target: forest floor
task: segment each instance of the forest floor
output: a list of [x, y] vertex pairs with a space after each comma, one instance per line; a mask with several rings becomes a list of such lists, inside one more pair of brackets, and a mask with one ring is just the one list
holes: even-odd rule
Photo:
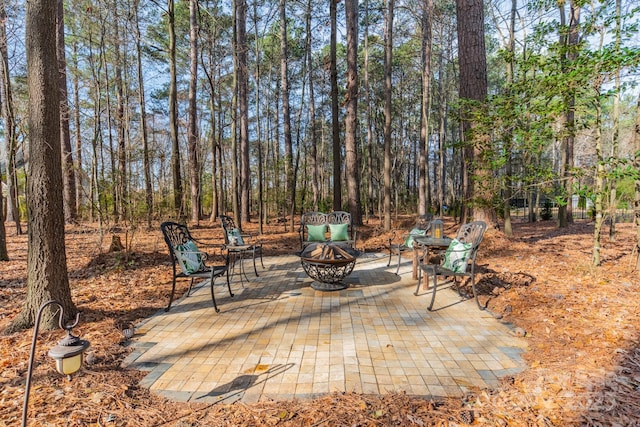
[[[146, 373], [123, 369], [119, 366], [130, 350], [119, 329], [125, 323], [134, 323], [151, 316], [166, 305], [171, 284], [171, 265], [159, 228], [148, 231], [113, 228], [101, 234], [95, 225], [68, 226], [66, 246], [70, 283], [74, 301], [82, 314], [75, 332], [92, 343], [83, 370], [70, 381], [56, 373], [45, 352], [61, 338], [62, 331], [40, 331], [30, 402], [29, 421], [31, 426], [322, 426], [459, 425], [567, 426], [571, 425], [640, 426], [640, 274], [633, 270], [635, 231], [631, 224], [619, 224], [616, 243], [603, 238], [602, 267], [592, 268], [593, 223], [582, 221], [560, 231], [552, 221], [514, 224], [514, 237], [508, 238], [499, 230], [488, 230], [479, 253], [481, 300], [495, 316], [515, 325], [515, 332], [525, 336], [530, 346], [523, 356], [528, 367], [520, 374], [504, 378], [497, 389], [471, 390], [464, 398], [430, 401], [401, 394], [375, 395], [335, 393], [309, 401], [275, 401], [233, 405], [179, 403], [168, 401], [137, 385]], [[0, 426], [18, 426], [24, 397], [24, 385], [33, 330], [0, 337]], [[0, 263], [0, 329], [4, 330], [21, 310], [26, 294], [27, 235], [16, 236], [11, 224], [6, 224], [10, 261]], [[276, 221], [264, 229], [263, 241], [266, 255], [291, 254], [299, 248], [298, 236]], [[383, 250], [388, 237], [375, 220], [359, 229], [359, 245], [368, 251]], [[220, 225], [205, 221], [191, 230], [198, 238], [222, 239]], [[107, 252], [113, 235], [119, 235], [130, 250], [119, 252]], [[408, 231], [413, 223], [410, 216], [395, 219], [394, 227]], [[448, 220], [446, 233], [453, 235], [458, 227]], [[189, 281], [179, 281], [179, 294], [186, 292]], [[249, 223], [244, 230], [255, 230], [258, 225]]]

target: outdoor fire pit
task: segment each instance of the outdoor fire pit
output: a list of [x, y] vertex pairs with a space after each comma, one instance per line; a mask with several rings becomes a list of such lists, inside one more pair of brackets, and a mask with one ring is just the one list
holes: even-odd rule
[[344, 289], [349, 286], [342, 281], [353, 271], [356, 262], [356, 258], [359, 252], [347, 245], [332, 243], [314, 243], [307, 246], [301, 253], [301, 263], [307, 275], [313, 279], [311, 287], [317, 290], [330, 291]]

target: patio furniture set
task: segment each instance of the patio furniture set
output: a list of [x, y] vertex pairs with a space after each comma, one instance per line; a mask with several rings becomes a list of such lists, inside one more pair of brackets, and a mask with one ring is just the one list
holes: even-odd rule
[[[444, 226], [442, 220], [428, 215], [420, 215], [412, 229], [399, 240], [400, 234], [393, 232], [388, 244], [389, 255], [388, 268], [391, 264], [393, 255], [397, 255], [396, 275], [398, 275], [403, 253], [412, 252], [413, 278], [418, 281], [414, 295], [419, 296], [424, 281], [425, 294], [430, 294], [427, 310], [433, 310], [437, 288], [452, 281], [459, 293], [458, 277], [464, 277], [470, 280], [475, 301], [480, 309], [485, 309], [479, 302], [475, 282], [476, 256], [487, 225], [481, 221], [474, 221], [461, 226], [453, 239], [444, 235]], [[243, 288], [243, 277], [248, 281], [243, 261], [251, 257], [255, 276], [259, 276], [255, 260], [259, 256], [262, 267], [262, 245], [256, 235], [241, 232], [231, 217], [223, 215], [219, 217], [224, 236], [225, 244], [211, 244], [195, 239], [185, 225], [172, 222], [163, 222], [160, 226], [172, 260], [172, 290], [166, 311], [170, 310], [174, 297], [177, 278], [191, 278], [188, 296], [196, 278], [210, 279], [211, 295], [214, 309], [219, 312], [214, 293], [214, 284], [216, 279], [226, 274], [227, 286], [230, 296], [234, 296], [230, 286], [230, 278], [234, 273], [236, 264]], [[298, 231], [301, 249], [298, 253], [304, 271], [313, 281], [311, 287], [320, 291], [332, 291], [344, 289], [349, 286], [344, 280], [354, 269], [357, 257], [362, 253], [356, 249], [357, 229], [348, 212], [337, 211], [328, 213], [318, 212], [309, 212], [302, 215]], [[198, 248], [211, 248], [218, 254], [204, 251]], [[449, 277], [451, 280], [438, 282], [438, 277]]]

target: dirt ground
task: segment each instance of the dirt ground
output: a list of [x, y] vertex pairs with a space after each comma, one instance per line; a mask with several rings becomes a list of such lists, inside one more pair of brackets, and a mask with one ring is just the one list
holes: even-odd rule
[[[464, 398], [430, 401], [400, 394], [378, 395], [336, 393], [308, 401], [279, 401], [226, 405], [174, 403], [155, 396], [137, 385], [145, 373], [121, 369], [120, 363], [130, 350], [121, 332], [122, 326], [147, 318], [166, 305], [171, 285], [171, 267], [165, 244], [157, 227], [152, 230], [113, 228], [100, 233], [95, 224], [68, 226], [66, 245], [69, 275], [74, 301], [81, 312], [80, 325], [73, 331], [92, 343], [84, 368], [70, 381], [58, 375], [46, 353], [62, 336], [62, 331], [40, 331], [29, 408], [29, 426], [181, 426], [461, 426], [466, 425], [501, 426], [640, 426], [640, 274], [634, 270], [634, 230], [631, 224], [619, 224], [616, 242], [603, 238], [602, 267], [591, 268], [593, 223], [581, 222], [559, 231], [551, 221], [532, 224], [520, 223], [514, 225], [515, 237], [507, 239], [500, 230], [488, 230], [479, 253], [481, 302], [497, 317], [518, 327], [513, 331], [525, 336], [530, 346], [524, 357], [529, 369], [516, 376], [504, 378], [499, 389], [471, 390]], [[32, 329], [22, 333], [0, 336], [0, 426], [14, 426], [20, 423]], [[16, 236], [11, 224], [7, 224], [9, 261], [0, 263], [0, 329], [4, 329], [22, 308], [26, 292], [27, 235]], [[293, 253], [299, 248], [298, 235], [276, 221], [267, 227], [262, 238], [266, 255]], [[388, 236], [374, 220], [359, 229], [358, 246], [369, 251], [384, 250]], [[205, 221], [191, 229], [195, 236], [217, 242], [223, 237], [219, 225]], [[113, 235], [118, 235], [129, 250], [121, 252], [107, 252]], [[394, 220], [394, 227], [405, 230], [411, 229], [411, 217]], [[446, 232], [452, 236], [458, 227], [448, 220]], [[179, 295], [187, 291], [188, 281], [179, 281]], [[244, 230], [256, 230], [256, 224], [248, 224]]]

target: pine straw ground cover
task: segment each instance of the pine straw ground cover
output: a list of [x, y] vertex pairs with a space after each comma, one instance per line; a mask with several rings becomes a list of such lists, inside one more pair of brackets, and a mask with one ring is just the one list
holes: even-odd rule
[[[169, 259], [159, 230], [128, 232], [113, 229], [102, 238], [94, 225], [69, 226], [67, 236], [68, 268], [74, 301], [82, 312], [80, 325], [74, 331], [92, 342], [84, 369], [70, 382], [57, 374], [45, 353], [61, 336], [61, 331], [40, 332], [30, 403], [29, 426], [42, 426], [374, 426], [407, 425], [426, 426], [495, 425], [534, 426], [601, 425], [640, 426], [639, 274], [633, 270], [634, 229], [629, 225], [619, 225], [617, 243], [603, 238], [603, 267], [590, 268], [593, 224], [579, 223], [560, 231], [550, 221], [533, 224], [515, 224], [515, 238], [507, 238], [498, 230], [488, 231], [479, 254], [481, 299], [497, 317], [516, 325], [515, 333], [525, 334], [530, 346], [524, 357], [529, 368], [517, 376], [504, 378], [500, 387], [493, 390], [471, 390], [464, 398], [429, 401], [397, 393], [379, 396], [337, 392], [311, 401], [273, 401], [254, 404], [212, 405], [169, 402], [137, 386], [144, 373], [120, 368], [120, 363], [130, 350], [123, 342], [120, 326], [148, 317], [166, 304], [171, 282]], [[32, 330], [0, 337], [0, 425], [19, 425]], [[18, 236], [7, 226], [10, 261], [0, 263], [0, 329], [4, 329], [20, 310], [26, 293], [26, 236]], [[293, 253], [299, 246], [296, 235], [280, 223], [266, 228], [263, 238], [266, 255]], [[383, 250], [387, 237], [377, 225], [366, 225], [359, 230], [360, 245], [368, 251]], [[205, 223], [192, 231], [200, 238], [221, 239], [220, 225]], [[106, 253], [113, 232], [130, 242], [130, 252]], [[397, 221], [398, 228], [410, 229], [412, 221], [409, 217]], [[185, 293], [189, 281], [181, 281], [178, 292]], [[458, 227], [448, 222], [447, 233], [452, 235]]]

